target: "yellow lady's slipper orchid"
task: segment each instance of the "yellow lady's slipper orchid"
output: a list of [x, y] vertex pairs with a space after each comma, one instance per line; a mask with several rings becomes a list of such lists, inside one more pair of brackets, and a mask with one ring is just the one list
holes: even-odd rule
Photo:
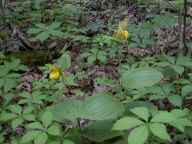
[[55, 66], [53, 66], [50, 71], [49, 75], [49, 79], [54, 80], [58, 80], [59, 79], [61, 75], [61, 71], [59, 67]]
[[128, 31], [117, 31], [114, 36], [119, 39], [122, 40], [127, 40], [129, 36], [129, 35]]
[[125, 17], [121, 22], [120, 20], [119, 25], [117, 30], [114, 34], [114, 38], [115, 37], [121, 40], [127, 40], [129, 36], [129, 34], [127, 30], [128, 28], [128, 17]]

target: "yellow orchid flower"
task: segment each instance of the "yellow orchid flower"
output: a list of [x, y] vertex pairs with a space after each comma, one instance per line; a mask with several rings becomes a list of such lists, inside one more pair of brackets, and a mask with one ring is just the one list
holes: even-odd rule
[[129, 36], [129, 32], [127, 31], [128, 27], [128, 17], [125, 17], [121, 22], [120, 20], [119, 25], [117, 30], [114, 34], [114, 38], [115, 37], [121, 40], [127, 40]]
[[54, 80], [58, 80], [61, 76], [61, 72], [60, 68], [56, 66], [52, 66], [49, 74], [49, 79]]
[[128, 31], [117, 31], [114, 36], [119, 39], [122, 40], [127, 40], [129, 36], [129, 35]]

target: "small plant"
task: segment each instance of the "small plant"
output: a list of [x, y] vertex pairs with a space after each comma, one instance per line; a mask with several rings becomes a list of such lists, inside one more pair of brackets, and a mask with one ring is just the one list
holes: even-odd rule
[[52, 36], [55, 37], [61, 37], [63, 36], [63, 32], [62, 32], [59, 30], [58, 29], [60, 28], [61, 24], [60, 22], [53, 22], [52, 24], [48, 25], [48, 26], [42, 23], [38, 24], [35, 24], [36, 27], [35, 28], [31, 28], [26, 32], [29, 34], [36, 35], [34, 39], [37, 40], [41, 40], [39, 41], [43, 42]]
[[11, 122], [11, 126], [13, 129], [14, 130], [19, 126], [24, 125], [22, 124], [26, 121], [34, 121], [35, 119], [35, 115], [33, 113], [34, 108], [31, 106], [26, 107], [22, 108], [20, 105], [16, 104], [15, 105], [11, 105], [7, 106], [6, 110], [4, 110], [1, 112], [0, 121], [2, 122], [6, 122], [10, 121]]
[[107, 53], [105, 51], [97, 49], [98, 48], [94, 48], [92, 49], [88, 52], [83, 54], [82, 57], [88, 58], [87, 59], [88, 64], [93, 64], [97, 62], [104, 63], [106, 63], [107, 59]]
[[12, 60], [5, 61], [4, 60], [2, 64], [0, 64], [0, 71], [1, 69], [0, 76], [0, 93], [6, 93], [14, 89], [17, 85], [19, 81], [21, 75], [19, 74], [19, 70], [20, 72], [26, 70], [26, 67], [20, 63], [20, 60], [16, 59], [10, 59]]
[[[53, 122], [53, 117], [51, 112], [47, 111], [43, 113], [40, 118], [40, 121], [38, 121], [32, 122], [26, 125], [27, 132], [22, 138], [21, 143], [28, 143], [33, 141], [34, 143], [35, 144], [45, 144], [49, 141], [54, 142], [58, 142], [60, 140], [57, 140], [60, 135], [61, 135], [60, 127], [61, 126]], [[54, 141], [53, 141], [55, 136], [56, 137], [58, 138]], [[51, 140], [52, 138], [53, 140]]]
[[165, 141], [171, 141], [171, 138], [167, 131], [166, 127], [166, 123], [174, 127], [183, 132], [184, 132], [184, 128], [187, 126], [192, 126], [192, 121], [191, 121], [187, 118], [188, 112], [184, 110], [175, 109], [170, 112], [164, 111], [159, 111], [152, 115], [149, 110], [145, 107], [136, 107], [132, 109], [131, 108], [130, 112], [135, 115], [131, 116], [123, 117], [114, 124], [113, 129], [114, 130], [131, 130], [128, 137], [128, 144], [144, 144], [147, 140], [148, 138], [151, 134]]
[[19, 102], [17, 103], [22, 104], [24, 104], [30, 106], [37, 107], [37, 108], [41, 106], [43, 104], [43, 100], [44, 102], [48, 97], [48, 95], [46, 95], [39, 91], [35, 91], [31, 93], [25, 92], [21, 92], [20, 94], [20, 98], [21, 98]]

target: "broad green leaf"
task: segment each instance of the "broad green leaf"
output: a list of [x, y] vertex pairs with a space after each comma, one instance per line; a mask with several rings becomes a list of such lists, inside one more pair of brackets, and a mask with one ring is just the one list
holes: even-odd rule
[[192, 127], [192, 121], [191, 121], [186, 118], [179, 118], [177, 119], [173, 122], [169, 124], [176, 128], [182, 132], [184, 132], [186, 126], [187, 127]]
[[17, 126], [21, 125], [24, 121], [22, 117], [17, 117], [19, 118], [14, 119], [11, 123], [12, 128], [15, 129], [17, 128]]
[[122, 135], [122, 132], [117, 131], [113, 131], [111, 130], [114, 123], [114, 121], [112, 120], [108, 120], [106, 121], [96, 121], [92, 123], [85, 128], [84, 128], [82, 132], [81, 132], [83, 136], [92, 141], [97, 142], [102, 142], [106, 140], [114, 138]]
[[84, 104], [80, 101], [76, 100], [67, 100], [65, 101], [60, 103], [52, 107], [51, 110], [52, 110], [54, 119], [58, 121], [71, 120], [73, 121], [77, 119], [77, 118], [81, 118], [84, 114], [86, 111], [82, 105]]
[[130, 110], [130, 111], [136, 115], [140, 118], [146, 121], [148, 121], [149, 115], [150, 117], [148, 109], [145, 107], [137, 107]]
[[146, 107], [152, 115], [155, 115], [158, 111], [157, 107], [150, 102], [148, 101], [132, 101], [126, 104], [126, 109], [127, 111], [125, 112], [129, 112], [129, 110], [137, 107]]
[[179, 95], [173, 95], [168, 97], [169, 102], [175, 106], [181, 107], [182, 105], [183, 100], [181, 96]]
[[33, 122], [31, 123], [26, 125], [27, 128], [30, 129], [37, 129], [41, 130], [44, 129], [41, 123], [39, 122]]
[[157, 122], [162, 123], [169, 123], [173, 122], [176, 118], [173, 114], [166, 111], [160, 111], [152, 118], [151, 122], [155, 122], [159, 123]]
[[60, 37], [64, 36], [64, 33], [60, 31], [56, 30], [52, 30], [51, 32], [50, 30], [50, 34], [53, 36]]
[[124, 130], [133, 128], [143, 124], [145, 123], [140, 120], [136, 118], [132, 117], [124, 117], [122, 118], [115, 123], [112, 129], [115, 130]]
[[150, 129], [153, 134], [154, 135], [158, 137], [163, 140], [167, 140], [170, 141], [171, 139], [166, 129], [166, 126], [164, 124], [158, 123], [151, 123], [150, 125]]
[[114, 119], [121, 115], [124, 111], [124, 109], [123, 105], [119, 102], [113, 99], [112, 96], [109, 96], [104, 94], [100, 94], [100, 95], [88, 97], [85, 101], [73, 100], [67, 100], [52, 107], [51, 109], [53, 113], [55, 119], [59, 121], [68, 120], [74, 120], [78, 118], [84, 118], [92, 120], [101, 120]]
[[38, 135], [39, 135], [40, 132], [38, 131], [30, 131], [28, 132], [23, 136], [21, 142], [23, 143], [21, 144], [26, 143], [28, 143], [32, 141], [33, 141], [34, 138]]
[[182, 87], [181, 93], [182, 97], [185, 97], [191, 93], [192, 93], [192, 85], [184, 85], [186, 86]]
[[42, 32], [35, 37], [35, 39], [40, 40], [42, 42], [43, 42], [48, 39], [50, 35], [49, 34], [49, 33], [45, 31], [46, 32]]
[[128, 137], [128, 144], [144, 144], [146, 141], [148, 137], [149, 133], [148, 127], [145, 125], [138, 127], [132, 130]]
[[18, 83], [18, 80], [14, 78], [5, 78], [4, 81], [4, 92], [7, 92], [16, 87]]
[[53, 29], [51, 30], [59, 28], [61, 26], [61, 22], [53, 22], [52, 24], [48, 26], [48, 29]]
[[8, 121], [13, 119], [18, 116], [15, 114], [4, 111], [0, 114], [0, 121], [5, 121], [3, 122]]
[[24, 114], [23, 117], [25, 120], [30, 121], [35, 121], [35, 117], [37, 117], [33, 114]]
[[103, 51], [99, 51], [97, 54], [97, 59], [104, 63], [105, 62], [107, 61], [107, 53], [106, 53]]
[[151, 68], [139, 68], [135, 69], [131, 71], [125, 72], [122, 76], [122, 80], [121, 78], [123, 86], [128, 89], [138, 89], [146, 87], [149, 87], [157, 83], [161, 80], [163, 76], [160, 72], [155, 69]]
[[60, 134], [60, 129], [58, 125], [53, 125], [49, 127], [47, 131], [48, 133], [49, 134], [55, 136], [61, 135]]
[[[177, 22], [177, 17], [175, 17], [171, 15], [155, 15], [152, 21], [153, 21], [153, 25], [158, 28], [161, 27], [169, 27], [174, 26]], [[162, 3], [161, 1], [160, 3]]]
[[183, 0], [175, 0], [175, 4], [178, 9], [179, 9], [183, 6], [184, 2]]
[[65, 52], [57, 61], [58, 66], [60, 67], [62, 71], [68, 69], [71, 65], [71, 58], [68, 52]]
[[26, 32], [29, 34], [36, 34], [41, 32], [42, 30], [43, 29], [35, 28], [31, 28]]
[[189, 114], [189, 110], [187, 109], [174, 109], [170, 112], [177, 118], [183, 118], [188, 116]]
[[23, 114], [29, 114], [33, 113], [34, 107], [32, 106], [26, 106], [28, 107], [24, 107], [23, 112]]
[[176, 58], [172, 56], [167, 55], [163, 55], [163, 58], [167, 60], [169, 63], [174, 64], [175, 64]]
[[88, 57], [87, 60], [89, 64], [93, 64], [96, 60], [97, 59], [96, 56], [92, 55]]
[[75, 76], [73, 74], [69, 74], [71, 75], [64, 76], [65, 84], [68, 85], [75, 86], [76, 84], [75, 80]]
[[1, 79], [2, 78], [8, 74], [9, 72], [9, 68], [7, 68], [4, 66], [0, 65], [1, 72], [0, 75]]
[[46, 29], [46, 25], [42, 23], [37, 23], [39, 24], [34, 24], [41, 29]]
[[192, 66], [192, 62], [191, 58], [184, 56], [179, 56], [177, 59], [176, 64], [179, 65], [191, 68]]
[[184, 72], [184, 67], [183, 66], [175, 65], [171, 65], [171, 69], [172, 67], [174, 71], [180, 75]]
[[182, 132], [184, 132], [185, 127], [191, 127], [192, 125], [192, 121], [188, 119], [189, 112], [188, 111], [184, 109], [184, 110], [179, 109], [175, 109], [170, 112], [176, 117], [175, 121], [174, 121], [170, 123], [168, 123]]
[[34, 140], [34, 144], [46, 144], [46, 142], [48, 138], [47, 134], [45, 133], [38, 133], [40, 134], [36, 136]]
[[102, 94], [96, 94], [98, 95], [94, 96], [87, 98], [87, 99], [84, 104], [85, 108], [85, 110], [87, 111], [87, 115], [86, 113], [85, 118], [87, 118], [93, 120], [103, 120], [114, 119], [118, 117], [124, 112], [124, 108], [122, 104], [116, 100], [111, 96], [104, 94], [100, 93]]
[[9, 111], [10, 109], [13, 113], [20, 114], [22, 113], [22, 107], [18, 105], [12, 105], [10, 106], [9, 107]]
[[65, 139], [62, 144], [76, 144], [70, 140], [66, 139]]
[[47, 111], [44, 112], [41, 118], [41, 120], [45, 128], [46, 128], [51, 124], [53, 120], [53, 116], [51, 112], [47, 110]]

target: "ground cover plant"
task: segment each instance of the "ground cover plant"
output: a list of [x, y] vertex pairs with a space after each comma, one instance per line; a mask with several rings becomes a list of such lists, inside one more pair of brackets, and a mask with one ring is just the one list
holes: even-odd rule
[[192, 60], [191, 56], [192, 38], [192, 3], [188, 0], [163, 0], [159, 1], [153, 0], [101, 0], [19, 0], [0, 0], [0, 144], [192, 144]]

